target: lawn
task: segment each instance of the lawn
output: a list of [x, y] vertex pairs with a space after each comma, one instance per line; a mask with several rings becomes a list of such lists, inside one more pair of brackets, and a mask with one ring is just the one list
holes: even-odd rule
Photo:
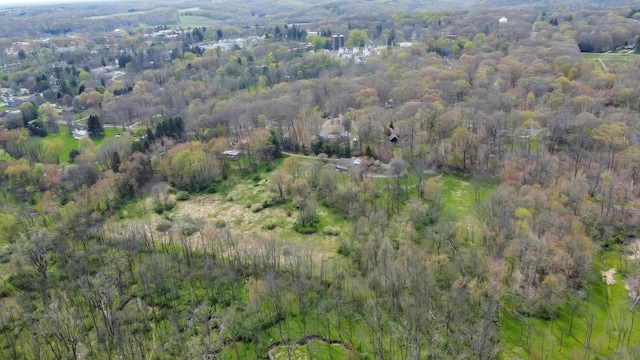
[[621, 66], [633, 66], [640, 58], [639, 54], [629, 53], [623, 53], [618, 52], [614, 53], [583, 53], [582, 56], [585, 61], [595, 61], [599, 62], [601, 67], [603, 63], [608, 71], [614, 70], [615, 72], [616, 65]]
[[[50, 134], [43, 138], [42, 139], [43, 143], [50, 142], [54, 140], [61, 140], [64, 142], [64, 146], [61, 152], [60, 161], [62, 163], [67, 163], [69, 160], [69, 154], [72, 149], [77, 149], [79, 140], [74, 139], [72, 134], [68, 130], [67, 126], [62, 125], [59, 129], [59, 134]], [[104, 128], [105, 135], [101, 137], [91, 139], [95, 146], [98, 146], [106, 139], [114, 137], [114, 136], [122, 131], [118, 128]]]

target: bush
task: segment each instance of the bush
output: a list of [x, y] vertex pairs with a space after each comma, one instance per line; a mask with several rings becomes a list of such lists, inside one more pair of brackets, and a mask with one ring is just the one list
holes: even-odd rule
[[260, 203], [256, 204], [253, 204], [250, 208], [251, 211], [255, 213], [259, 212], [264, 209], [263, 205]]
[[317, 219], [304, 226], [303, 226], [301, 221], [299, 220], [294, 223], [293, 230], [301, 234], [313, 234], [317, 232], [318, 231], [317, 226], [318, 221]]
[[263, 226], [263, 229], [268, 230], [272, 230], [276, 228], [277, 226], [277, 224], [273, 222], [269, 222]]
[[215, 227], [221, 229], [226, 227], [226, 223], [225, 220], [221, 219], [219, 219], [215, 221]]
[[176, 198], [179, 201], [185, 201], [190, 199], [190, 195], [188, 192], [184, 191], [181, 191], [177, 193]]
[[165, 212], [171, 211], [175, 206], [175, 203], [169, 203], [165, 204], [157, 204], [154, 210], [157, 214], [162, 214]]
[[293, 230], [301, 234], [313, 234], [317, 232], [317, 227], [315, 224], [311, 224], [305, 227], [303, 227], [301, 223], [297, 222], [293, 225]]
[[8, 263], [11, 259], [13, 253], [13, 249], [12, 246], [3, 246], [5, 247], [0, 250], [0, 263]]
[[200, 230], [200, 226], [199, 225], [195, 220], [190, 218], [186, 218], [181, 225], [181, 230], [182, 234], [186, 236], [190, 236]]
[[340, 231], [339, 229], [332, 226], [326, 226], [323, 230], [323, 232], [325, 235], [336, 236], [340, 235]]
[[156, 230], [160, 232], [164, 232], [170, 229], [172, 224], [169, 220], [163, 219], [156, 225]]
[[271, 195], [269, 195], [263, 199], [261, 203], [264, 209], [280, 204], [284, 202], [284, 200], [278, 197]]
[[166, 213], [162, 214], [163, 219], [170, 221], [173, 221], [175, 218], [174, 214], [170, 212], [164, 212]]
[[346, 241], [342, 240], [337, 250], [337, 253], [344, 256], [348, 257], [352, 252], [352, 248], [348, 245]]

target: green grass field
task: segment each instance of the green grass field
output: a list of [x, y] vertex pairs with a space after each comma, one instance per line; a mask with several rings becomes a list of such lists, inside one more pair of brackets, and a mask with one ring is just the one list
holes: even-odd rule
[[212, 25], [215, 21], [209, 18], [203, 16], [183, 15], [179, 15], [180, 22], [177, 27], [183, 28], [208, 27]]
[[[60, 161], [62, 164], [69, 162], [69, 154], [72, 149], [77, 149], [79, 140], [74, 139], [72, 134], [68, 130], [67, 126], [62, 125], [59, 130], [59, 134], [50, 134], [43, 138], [42, 139], [43, 143], [50, 142], [56, 140], [61, 140], [64, 142], [64, 146], [61, 152]], [[104, 128], [105, 135], [101, 137], [97, 138], [91, 139], [95, 146], [98, 146], [105, 140], [113, 137], [122, 131], [118, 128]]]
[[590, 61], [597, 62], [599, 65], [604, 64], [608, 70], [615, 70], [616, 67], [621, 66], [631, 66], [637, 63], [640, 59], [640, 54], [624, 52], [610, 53], [582, 53], [582, 56], [585, 61]]

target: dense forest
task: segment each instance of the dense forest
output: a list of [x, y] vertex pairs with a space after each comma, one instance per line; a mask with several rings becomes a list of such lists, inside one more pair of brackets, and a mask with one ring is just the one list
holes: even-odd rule
[[490, 10], [482, 0], [453, 10], [445, 0], [425, 9], [412, 2], [285, 2], [271, 8], [260, 2], [121, 3], [104, 4], [0, 9], [0, 76], [0, 358], [15, 359], [214, 359], [283, 359], [598, 358], [637, 359], [640, 353], [640, 332], [634, 315], [640, 300], [640, 57], [640, 7], [600, 2], [586, 6], [512, 3]]

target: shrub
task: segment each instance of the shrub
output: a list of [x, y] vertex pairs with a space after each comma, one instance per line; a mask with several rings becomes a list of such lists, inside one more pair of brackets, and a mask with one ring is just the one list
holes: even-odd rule
[[187, 219], [184, 219], [181, 225], [181, 230], [184, 236], [190, 236], [200, 230], [200, 226], [199, 225], [195, 220], [190, 218], [185, 218]]
[[325, 235], [336, 236], [340, 235], [340, 231], [339, 229], [332, 226], [326, 226], [323, 230], [323, 232]]
[[263, 226], [263, 229], [268, 230], [272, 230], [276, 228], [277, 226], [277, 224], [273, 222], [269, 222]]
[[188, 192], [184, 191], [181, 191], [177, 193], [176, 198], [179, 201], [185, 201], [190, 199], [190, 195]]
[[156, 230], [160, 232], [164, 232], [170, 229], [172, 224], [169, 220], [163, 219], [156, 225]]
[[6, 246], [0, 250], [0, 263], [8, 263], [11, 259], [13, 252], [13, 250], [11, 246]]
[[221, 219], [219, 219], [215, 221], [215, 227], [221, 229], [226, 227], [226, 223], [225, 220]]
[[166, 204], [160, 204], [156, 205], [155, 209], [154, 209], [157, 214], [162, 214], [165, 212], [171, 211], [175, 206], [175, 203], [168, 203]]
[[284, 200], [278, 197], [271, 195], [269, 195], [263, 199], [261, 203], [264, 209], [280, 204], [284, 202]]
[[299, 220], [294, 223], [293, 230], [301, 234], [313, 234], [317, 232], [318, 231], [317, 226], [318, 220], [314, 218], [314, 221], [310, 222], [305, 225], [302, 224], [302, 221]]
[[317, 232], [317, 227], [315, 224], [311, 224], [305, 227], [300, 223], [296, 222], [293, 227], [293, 230], [301, 234], [313, 234]]
[[263, 205], [260, 203], [256, 204], [253, 204], [250, 208], [251, 211], [255, 213], [259, 212], [264, 209]]
[[348, 245], [346, 241], [342, 240], [337, 250], [337, 253], [344, 256], [348, 257], [352, 252], [352, 248]]
[[173, 213], [169, 212], [165, 212], [162, 216], [164, 217], [162, 218], [169, 221], [173, 221], [175, 217]]

